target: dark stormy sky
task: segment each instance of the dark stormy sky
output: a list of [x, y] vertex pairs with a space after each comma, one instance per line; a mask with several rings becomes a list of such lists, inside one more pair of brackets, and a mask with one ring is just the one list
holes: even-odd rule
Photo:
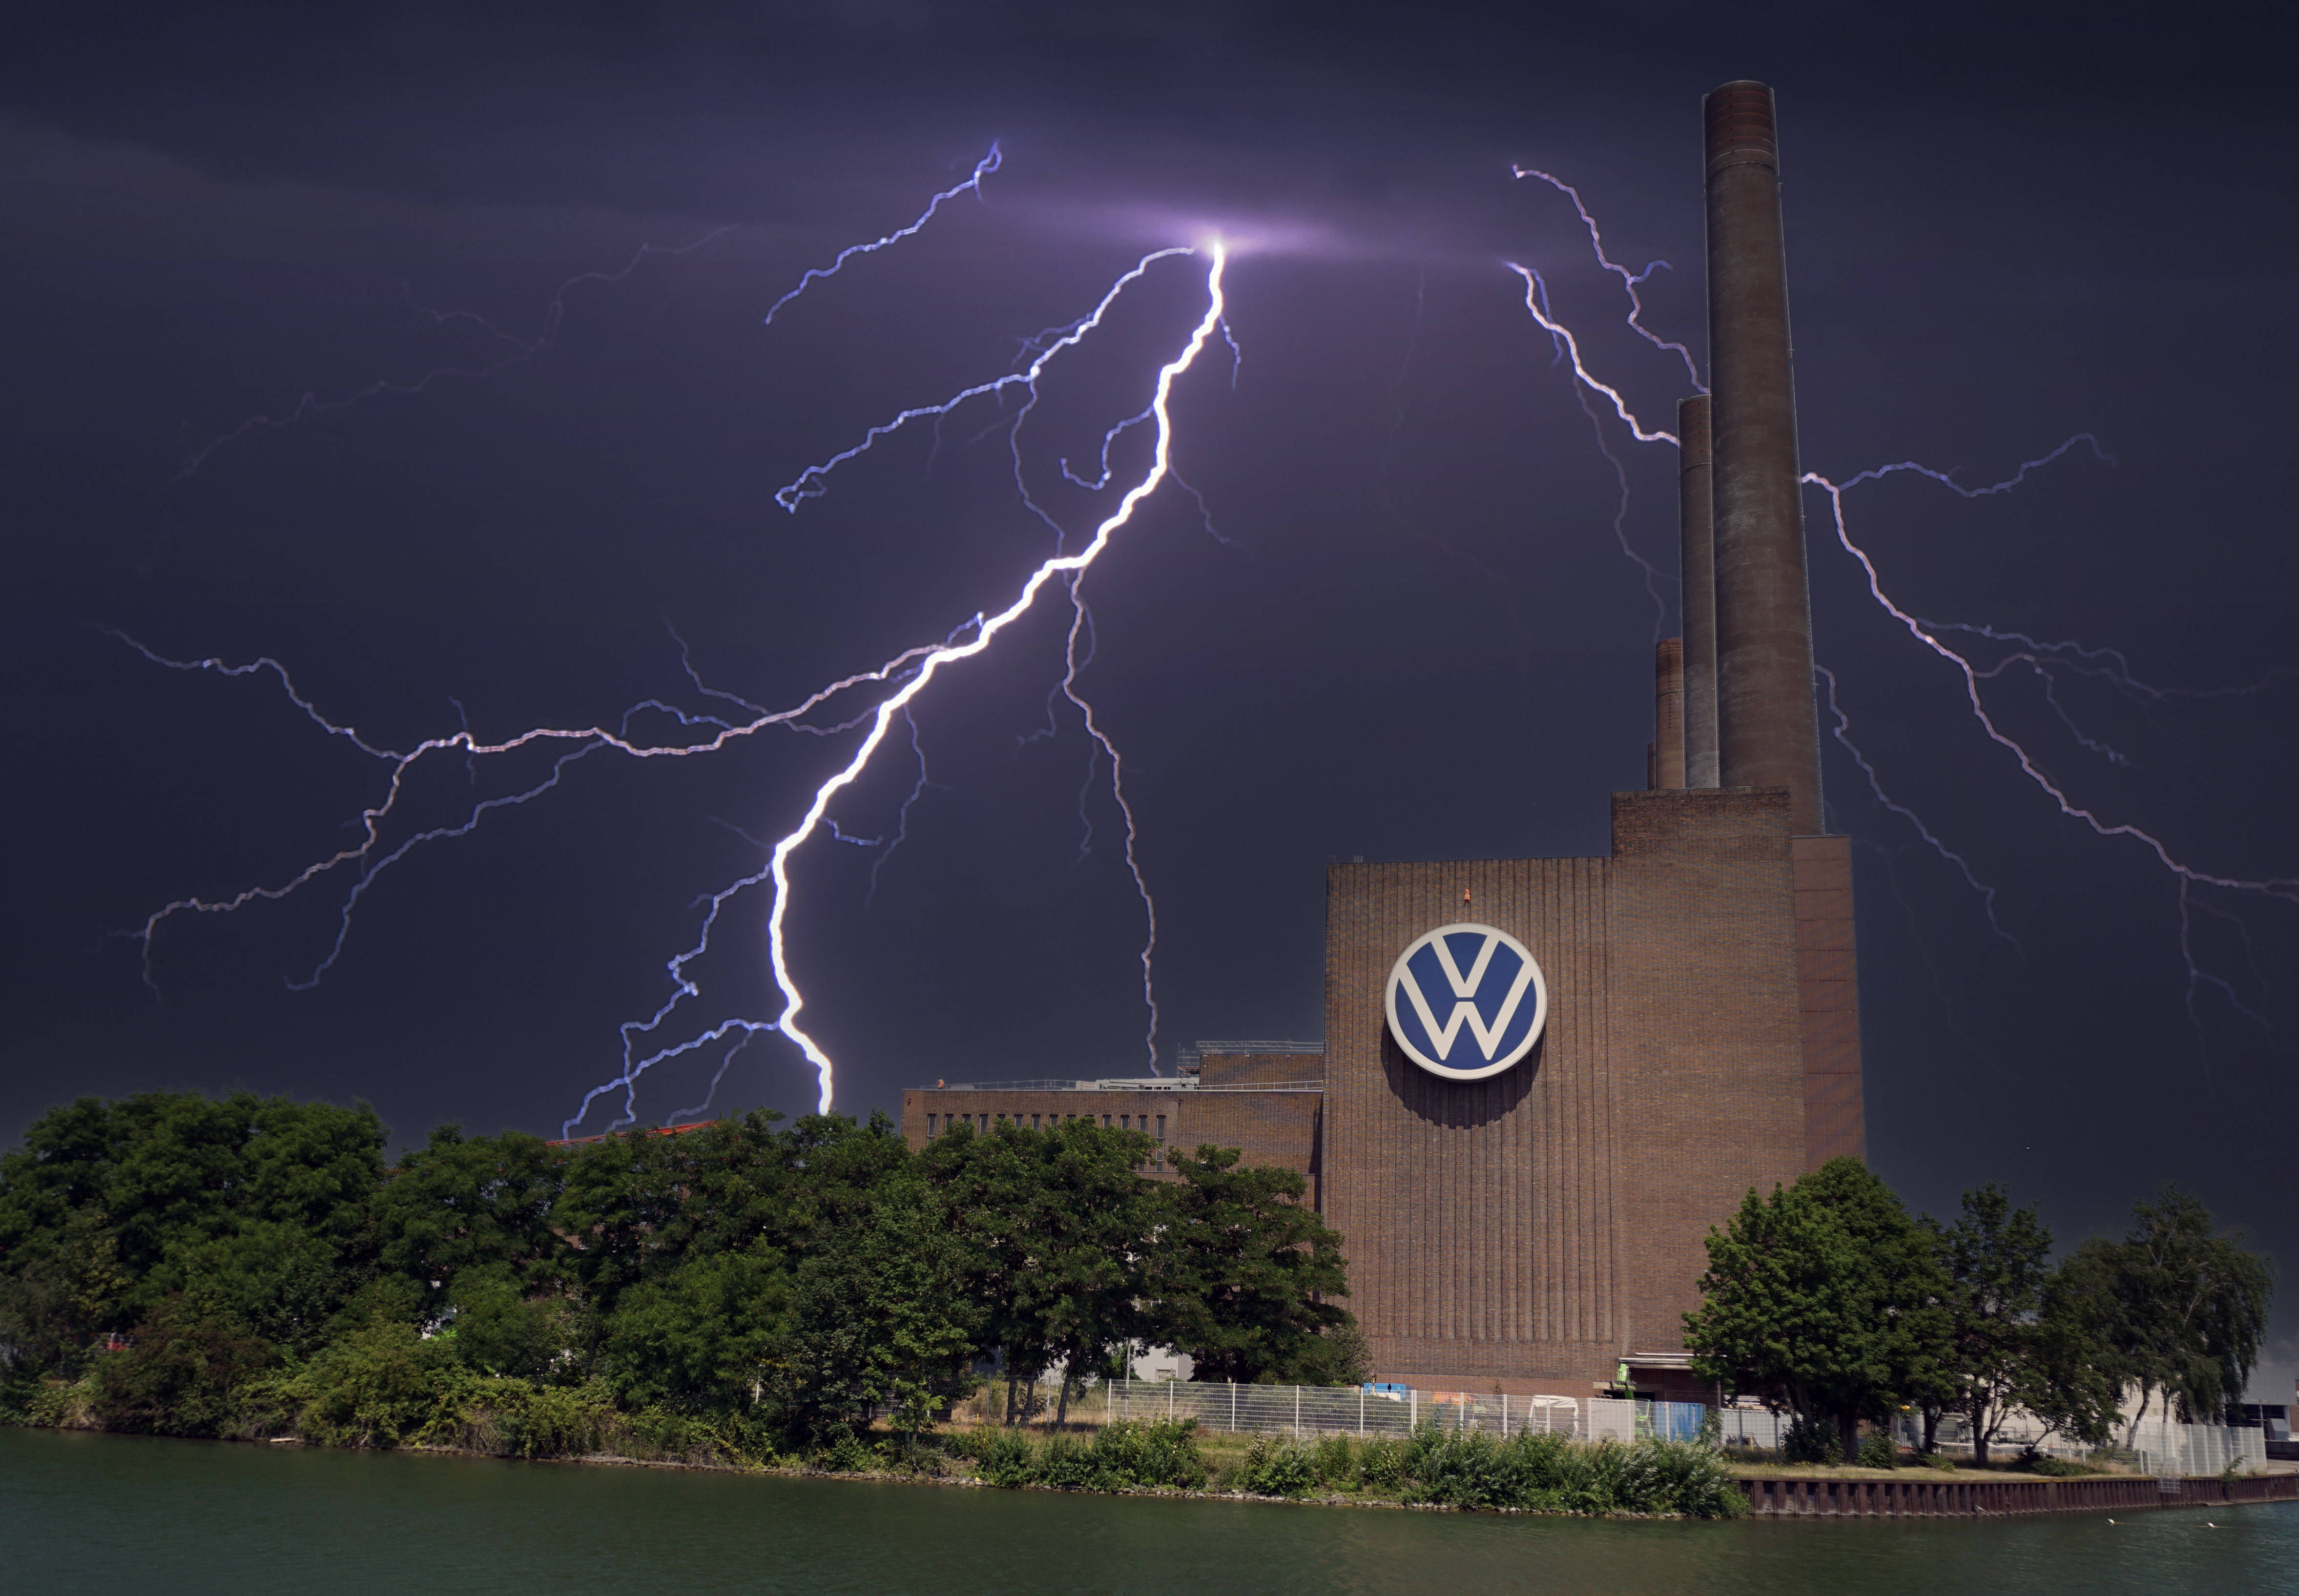
[[[1207, 507], [1168, 487], [1149, 501], [1087, 579], [1096, 649], [1079, 682], [1122, 752], [1157, 914], [1160, 1067], [1194, 1037], [1319, 1035], [1326, 861], [1602, 853], [1608, 790], [1642, 784], [1656, 602], [1623, 545], [1672, 570], [1674, 454], [1587, 417], [1502, 260], [1537, 267], [1592, 364], [1650, 422], [1671, 418], [1683, 368], [1634, 335], [1567, 202], [1509, 169], [1540, 165], [1581, 186], [1618, 260], [1672, 262], [1647, 285], [1647, 325], [1702, 351], [1698, 95], [1744, 75], [1779, 90], [1805, 464], [1833, 477], [1911, 459], [1992, 484], [2079, 432], [2097, 436], [2005, 495], [1971, 500], [1905, 474], [1846, 500], [1890, 594], [1917, 614], [2118, 650], [2035, 669], [1970, 633], [1991, 714], [2071, 798], [2216, 877], [2299, 878], [2291, 387], [2294, 135], [2280, 7], [1517, 7], [858, 4], [826, 7], [262, 7], [19, 9], [0, 70], [0, 360], [7, 927], [0, 1137], [74, 1094], [227, 1085], [373, 1101], [403, 1139], [444, 1120], [551, 1131], [618, 1064], [618, 1026], [655, 1011], [709, 892], [754, 870], [855, 736], [764, 735], [707, 761], [585, 757], [550, 792], [378, 874], [316, 988], [353, 876], [162, 929], [147, 991], [128, 930], [170, 899], [277, 887], [351, 839], [389, 770], [311, 724], [270, 681], [168, 672], [104, 629], [177, 658], [280, 659], [318, 710], [380, 744], [602, 722], [650, 698], [704, 712], [673, 633], [708, 683], [776, 708], [1005, 603], [1052, 538], [1019, 504], [995, 401], [891, 440], [790, 516], [773, 492], [892, 413], [1012, 368], [1022, 338], [1081, 316], [1145, 250], [1228, 236], [1234, 360], [1216, 349], [1175, 388], [1174, 460]], [[1817, 648], [1876, 775], [1993, 894], [1993, 907], [1829, 745], [1829, 807], [1858, 850], [1870, 1137], [1875, 1165], [1920, 1207], [2001, 1178], [2072, 1241], [2168, 1178], [2299, 1264], [2291, 1182], [2299, 907], [2255, 890], [2179, 889], [2145, 846], [2069, 821], [1972, 719], [1960, 678], [1876, 606], [1812, 497]], [[1047, 717], [1068, 609], [1050, 600], [917, 701], [923, 789], [898, 851], [816, 840], [795, 862], [792, 961], [851, 1112], [919, 1081], [1140, 1071], [1141, 921], [1106, 777], [1071, 707]], [[1162, 261], [1053, 373], [1021, 437], [1022, 468], [1075, 540], [1112, 496], [1070, 485], [1203, 310], [1203, 263]], [[775, 1013], [757, 891], [731, 900], [676, 1032]], [[386, 846], [543, 779], [543, 757], [419, 765]], [[924, 230], [761, 318], [806, 269], [907, 221], [998, 141], [1003, 167]], [[905, 730], [832, 814], [850, 835], [890, 836], [917, 774]], [[809, 1107], [812, 1075], [771, 1036], [727, 1068], [717, 1104]], [[656, 1121], [701, 1101], [719, 1049], [646, 1076], [638, 1110]], [[2299, 1341], [2295, 1289], [2259, 1388], [2287, 1393]], [[1120, 483], [1145, 468], [1139, 431], [1112, 453]]]

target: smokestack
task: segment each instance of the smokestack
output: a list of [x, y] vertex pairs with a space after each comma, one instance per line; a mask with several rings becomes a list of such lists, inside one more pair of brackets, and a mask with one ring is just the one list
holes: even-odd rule
[[1714, 504], [1716, 680], [1720, 783], [1726, 786], [1783, 786], [1790, 790], [1793, 832], [1814, 836], [1822, 831], [1817, 732], [1772, 93], [1763, 84], [1740, 80], [1714, 90], [1705, 100]]
[[1656, 789], [1675, 789], [1686, 786], [1684, 722], [1685, 684], [1682, 640], [1669, 638], [1656, 644], [1656, 735], [1648, 773], [1648, 786]]
[[1684, 786], [1712, 789], [1718, 786], [1714, 555], [1709, 396], [1703, 394], [1679, 401], [1678, 431], [1681, 442], [1680, 567], [1681, 581]]

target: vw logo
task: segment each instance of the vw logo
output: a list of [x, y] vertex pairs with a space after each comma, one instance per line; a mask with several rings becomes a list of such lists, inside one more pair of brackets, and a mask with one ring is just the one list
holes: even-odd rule
[[1495, 1075], [1522, 1060], [1540, 1038], [1546, 1020], [1547, 993], [1541, 971], [1524, 946], [1503, 931], [1482, 924], [1454, 923], [1430, 931], [1411, 944], [1396, 962], [1389, 980], [1385, 1006], [1390, 1031], [1406, 1054], [1426, 1071], [1448, 1079], [1474, 1080]]

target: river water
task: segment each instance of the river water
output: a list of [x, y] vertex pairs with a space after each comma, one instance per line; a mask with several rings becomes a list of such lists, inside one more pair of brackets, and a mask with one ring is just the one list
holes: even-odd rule
[[2104, 1516], [2006, 1520], [1693, 1523], [1597, 1521], [1008, 1492], [186, 1442], [0, 1428], [0, 1592], [22, 1596], [72, 1592], [393, 1596], [431, 1591], [584, 1592], [1034, 1592], [1091, 1593], [1559, 1592], [1589, 1596], [1748, 1592], [1752, 1596], [2081, 1592], [2088, 1596], [2299, 1591], [2299, 1503], [2142, 1512], [2113, 1525]]

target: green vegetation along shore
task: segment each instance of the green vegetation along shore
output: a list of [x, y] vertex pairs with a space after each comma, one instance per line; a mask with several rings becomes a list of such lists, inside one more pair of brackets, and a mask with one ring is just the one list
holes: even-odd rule
[[[237, 1095], [148, 1094], [110, 1104], [87, 1098], [49, 1112], [0, 1163], [0, 1413], [16, 1422], [168, 1435], [389, 1446], [421, 1441], [527, 1457], [609, 1451], [667, 1460], [852, 1460], [876, 1443], [909, 1451], [995, 1367], [1008, 1422], [1030, 1417], [1039, 1376], [1054, 1368], [1097, 1377], [1145, 1340], [1188, 1352], [1204, 1378], [1351, 1384], [1362, 1377], [1362, 1349], [1346, 1310], [1339, 1239], [1305, 1203], [1302, 1178], [1210, 1147], [1174, 1160], [1172, 1182], [1140, 1178], [1156, 1145], [1141, 1134], [1077, 1122], [1051, 1130], [958, 1131], [913, 1155], [887, 1120], [754, 1113], [673, 1134], [641, 1131], [562, 1147], [519, 1133], [468, 1138], [450, 1126], [387, 1168], [385, 1129], [369, 1109]], [[1079, 1379], [1056, 1382], [1055, 1422]]]

